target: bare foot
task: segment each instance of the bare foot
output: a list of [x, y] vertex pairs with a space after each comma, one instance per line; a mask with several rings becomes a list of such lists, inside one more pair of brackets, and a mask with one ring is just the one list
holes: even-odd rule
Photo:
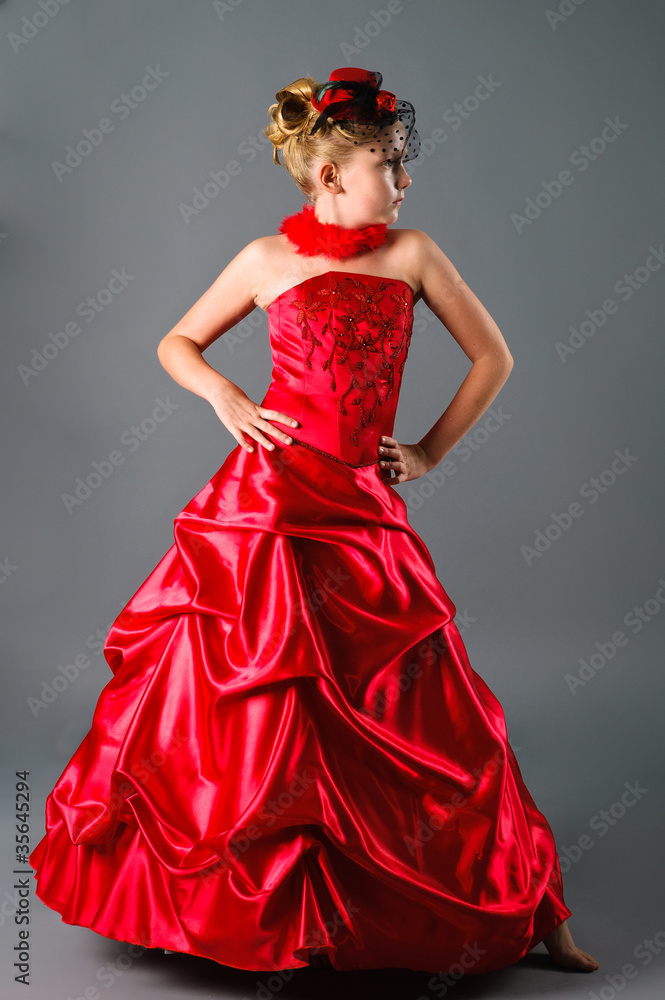
[[544, 938], [543, 942], [554, 961], [559, 965], [587, 972], [592, 972], [599, 968], [599, 963], [591, 956], [577, 947], [574, 942], [566, 920], [555, 928], [551, 933]]

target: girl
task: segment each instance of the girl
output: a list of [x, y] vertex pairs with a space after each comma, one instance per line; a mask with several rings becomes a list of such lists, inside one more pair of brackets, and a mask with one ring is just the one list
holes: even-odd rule
[[[92, 726], [47, 800], [45, 836], [31, 855], [40, 897], [69, 923], [82, 924], [112, 938], [200, 955], [237, 968], [271, 970], [326, 963], [338, 969], [399, 967], [436, 972], [456, 966], [475, 974], [512, 964], [542, 940], [557, 964], [592, 972], [599, 964], [572, 941], [552, 830], [529, 794], [508, 741], [502, 707], [470, 663], [454, 619], [456, 608], [436, 577], [431, 554], [407, 521], [405, 502], [391, 487], [430, 472], [484, 413], [506, 380], [514, 362], [499, 329], [438, 246], [421, 230], [390, 229], [412, 180], [403, 165], [420, 151], [413, 106], [381, 88], [381, 74], [344, 66], [323, 85], [306, 76], [277, 93], [266, 134], [309, 204], [281, 221], [280, 232], [248, 244], [158, 346], [159, 359], [175, 381], [208, 400], [237, 445], [211, 480], [175, 519], [175, 543], [118, 616], [106, 639], [105, 654], [114, 676], [99, 697]], [[442, 417], [415, 443], [403, 443], [391, 434], [412, 329], [413, 305], [422, 297], [473, 363]], [[267, 312], [273, 358], [272, 382], [260, 404], [205, 362], [201, 353], [257, 306]]]

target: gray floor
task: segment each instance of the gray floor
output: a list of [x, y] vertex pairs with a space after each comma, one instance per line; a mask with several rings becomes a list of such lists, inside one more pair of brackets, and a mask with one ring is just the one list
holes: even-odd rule
[[[280, 975], [234, 969], [208, 960], [182, 955], [166, 956], [150, 949], [132, 957], [126, 943], [109, 940], [86, 928], [68, 925], [33, 894], [30, 901], [30, 986], [13, 983], [12, 950], [17, 941], [12, 909], [7, 899], [9, 871], [4, 878], [0, 944], [0, 997], [28, 997], [32, 1000], [97, 1000], [108, 996], [115, 1000], [154, 1000], [214, 997], [265, 1000], [299, 998], [394, 998], [401, 1000], [436, 1000], [441, 997], [465, 998], [552, 997], [561, 1000], [612, 1000], [616, 997], [661, 1000], [665, 995], [665, 914], [662, 904], [662, 868], [656, 833], [663, 828], [664, 789], [655, 790], [649, 812], [645, 809], [631, 830], [618, 824], [602, 845], [564, 876], [565, 897], [573, 914], [568, 923], [578, 945], [598, 959], [601, 968], [593, 974], [577, 973], [555, 967], [541, 943], [520, 962], [499, 971], [466, 977], [446, 987], [442, 982], [435, 991], [429, 985], [432, 975], [404, 970], [370, 970], [359, 973], [320, 969], [300, 969]], [[663, 950], [647, 963], [643, 942], [655, 938], [662, 943]], [[2, 823], [2, 843], [11, 843], [10, 819]], [[648, 849], [642, 839], [654, 845]]]
[[[342, 992], [347, 998], [398, 997], [402, 1000], [431, 1000], [445, 995], [456, 998], [511, 997], [595, 998], [609, 1000], [616, 995], [660, 1000], [665, 994], [664, 963], [656, 958], [647, 968], [636, 962], [639, 972], [620, 993], [612, 992], [605, 974], [613, 978], [632, 957], [633, 945], [644, 936], [630, 928], [627, 919], [619, 912], [609, 917], [602, 905], [590, 901], [576, 900], [570, 926], [584, 947], [597, 958], [602, 967], [594, 974], [574, 973], [553, 967], [542, 943], [519, 963], [499, 971], [464, 978], [444, 991], [442, 984], [436, 993], [428, 988], [431, 975], [403, 970], [342, 972], [326, 969], [302, 969], [280, 975], [238, 970], [203, 959], [187, 956], [165, 956], [149, 950], [131, 960], [127, 945], [104, 938], [87, 929], [66, 925], [37, 900], [34, 905], [32, 982], [29, 988], [11, 985], [2, 997], [29, 997], [33, 1000], [96, 1000], [107, 995], [114, 1000], [211, 997], [268, 1000], [277, 995], [281, 998], [337, 998]], [[4, 963], [6, 988], [8, 963]]]

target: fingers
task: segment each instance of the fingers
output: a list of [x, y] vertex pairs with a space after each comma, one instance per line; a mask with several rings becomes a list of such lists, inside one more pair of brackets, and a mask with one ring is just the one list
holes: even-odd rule
[[273, 435], [283, 442], [288, 444], [292, 443], [291, 437], [286, 433], [277, 428], [273, 427], [269, 420], [276, 420], [281, 423], [294, 427], [298, 426], [298, 421], [280, 411], [270, 410], [265, 410], [260, 407], [259, 410], [260, 424], [257, 420], [257, 426]]
[[242, 437], [236, 434], [236, 439], [241, 447], [248, 452], [253, 452], [254, 448]]
[[[292, 439], [289, 434], [282, 431], [271, 424], [269, 420], [275, 420], [293, 427], [299, 426], [299, 421], [280, 411], [258, 407], [258, 417], [253, 425], [243, 428], [244, 433], [250, 435], [260, 444], [272, 451], [275, 447], [274, 443], [265, 437], [262, 430], [267, 432], [286, 444], [292, 444]], [[244, 440], [239, 442], [250, 452], [254, 452], [254, 446], [245, 444]]]
[[378, 453], [382, 456], [386, 456], [389, 451], [394, 451], [398, 444], [397, 440], [395, 438], [383, 436], [378, 443], [377, 448]]
[[[261, 431], [258, 426], [251, 426], [245, 430], [245, 433], [250, 435], [256, 441], [271, 451], [275, 448], [274, 443], [267, 438]], [[277, 431], [269, 423], [265, 429], [270, 433], [282, 439], [287, 444], [292, 443], [292, 439], [287, 435], [284, 435]], [[249, 450], [253, 452], [254, 448], [250, 446]]]
[[298, 421], [286, 414], [280, 411], [265, 409], [259, 406], [259, 414], [261, 417], [287, 424], [291, 426], [298, 426]]
[[383, 480], [392, 485], [405, 481], [408, 475], [403, 453], [398, 441], [392, 437], [383, 436], [377, 448], [379, 455], [379, 465]]
[[395, 445], [387, 444], [381, 444], [378, 446], [379, 458], [379, 465], [386, 469], [395, 468], [395, 463], [402, 461], [401, 450], [397, 441], [393, 438], [383, 439], [381, 440], [394, 441]]

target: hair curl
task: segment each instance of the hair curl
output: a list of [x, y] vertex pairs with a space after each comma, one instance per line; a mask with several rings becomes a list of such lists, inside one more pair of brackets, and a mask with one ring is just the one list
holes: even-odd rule
[[[313, 106], [312, 100], [322, 85], [310, 76], [300, 78], [276, 93], [276, 103], [271, 104], [266, 115], [272, 120], [263, 132], [273, 145], [273, 162], [288, 170], [296, 185], [309, 200], [313, 200], [315, 189], [312, 179], [314, 163], [331, 161], [337, 166], [342, 167], [349, 162], [354, 154], [355, 135], [333, 120], [327, 119], [314, 135], [310, 137], [309, 132], [319, 113]], [[373, 123], [366, 126], [369, 139], [378, 130], [379, 125]], [[278, 153], [281, 149], [284, 163], [280, 161]]]

